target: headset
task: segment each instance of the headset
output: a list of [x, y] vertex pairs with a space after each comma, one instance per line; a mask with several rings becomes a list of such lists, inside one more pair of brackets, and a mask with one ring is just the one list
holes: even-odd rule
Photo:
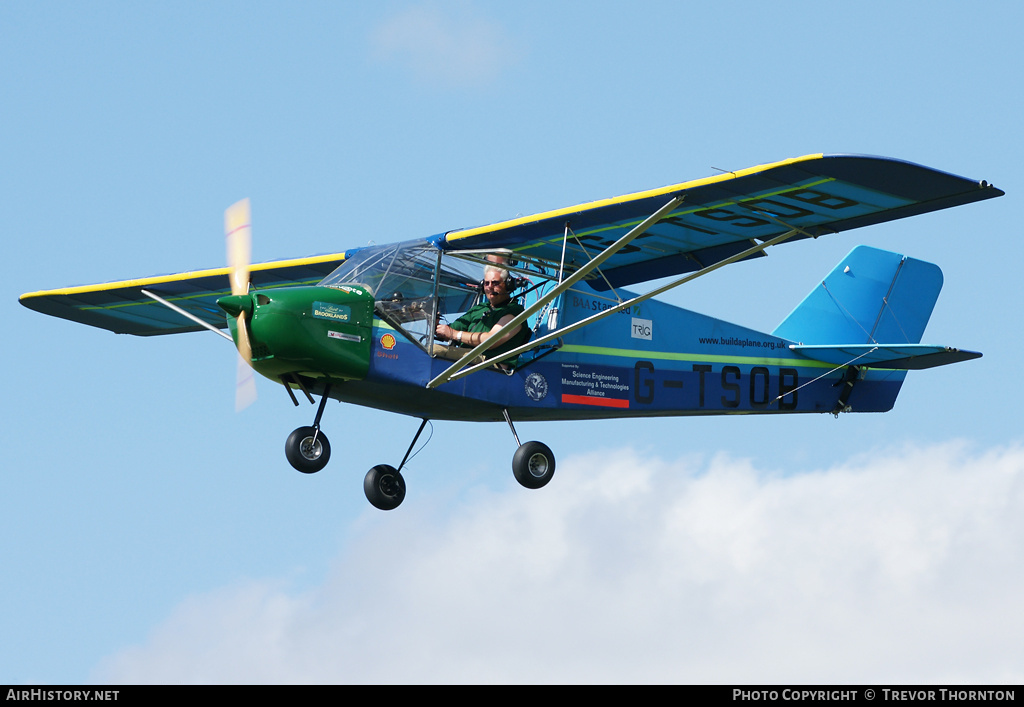
[[[507, 266], [515, 263], [498, 263], [488, 262], [485, 267], [484, 274], [489, 270], [504, 271], [506, 274], [504, 279], [506, 291], [511, 297], [516, 290], [526, 287], [530, 284], [530, 279], [523, 277], [516, 277], [513, 273]], [[484, 288], [484, 281], [481, 281], [479, 285], [480, 292], [482, 293]]]

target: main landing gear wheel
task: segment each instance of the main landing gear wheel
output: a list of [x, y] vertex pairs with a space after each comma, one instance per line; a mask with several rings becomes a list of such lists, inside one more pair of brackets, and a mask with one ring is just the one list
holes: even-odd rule
[[406, 488], [404, 478], [395, 468], [389, 465], [384, 464], [373, 467], [364, 477], [364, 492], [368, 500], [372, 505], [381, 510], [391, 510], [397, 508], [405, 498]]
[[286, 456], [290, 464], [297, 470], [303, 473], [309, 474], [317, 472], [324, 468], [330, 459], [330, 443], [321, 430], [318, 434], [316, 427], [300, 427], [292, 432], [287, 439], [285, 447]]
[[514, 455], [512, 464], [514, 476], [522, 486], [531, 489], [538, 489], [546, 485], [552, 479], [555, 469], [555, 458], [549, 447], [541, 442], [531, 441], [520, 446]]

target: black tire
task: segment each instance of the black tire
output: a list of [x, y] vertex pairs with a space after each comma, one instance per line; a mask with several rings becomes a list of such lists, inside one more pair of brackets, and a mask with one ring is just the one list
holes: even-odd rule
[[392, 510], [398, 507], [404, 499], [406, 494], [406, 485], [403, 477], [395, 468], [389, 465], [383, 464], [374, 467], [367, 473], [364, 479], [364, 492], [369, 502], [375, 507], [381, 510]]
[[[316, 473], [325, 467], [330, 457], [330, 443], [322, 431], [318, 433], [314, 427], [300, 427], [293, 431], [287, 439], [285, 447], [286, 456], [289, 462], [296, 470], [307, 474]], [[312, 443], [315, 435], [316, 442]]]
[[555, 458], [549, 447], [541, 442], [531, 441], [520, 446], [513, 457], [512, 467], [516, 480], [523, 486], [530, 489], [538, 489], [546, 485], [551, 479], [555, 471]]

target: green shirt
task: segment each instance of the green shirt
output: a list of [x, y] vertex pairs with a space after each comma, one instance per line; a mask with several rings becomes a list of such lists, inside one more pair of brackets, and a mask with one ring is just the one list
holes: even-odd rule
[[[512, 300], [493, 308], [487, 300], [472, 308], [454, 322], [450, 327], [455, 330], [469, 332], [488, 332], [504, 317], [508, 315], [516, 316], [524, 311], [524, 307], [516, 301]], [[493, 356], [513, 349], [527, 342], [532, 333], [525, 323], [520, 326], [519, 331], [503, 343], [485, 351], [485, 356]], [[459, 341], [453, 343], [459, 346]]]

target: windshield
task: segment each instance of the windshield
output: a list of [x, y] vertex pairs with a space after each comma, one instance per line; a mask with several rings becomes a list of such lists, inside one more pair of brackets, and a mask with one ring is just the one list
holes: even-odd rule
[[425, 346], [439, 317], [468, 311], [478, 295], [482, 271], [481, 265], [450, 258], [439, 265], [440, 250], [424, 241], [417, 241], [381, 246], [372, 246], [360, 249], [321, 282], [321, 286], [332, 287], [359, 285], [373, 293], [377, 314], [421, 346]]

